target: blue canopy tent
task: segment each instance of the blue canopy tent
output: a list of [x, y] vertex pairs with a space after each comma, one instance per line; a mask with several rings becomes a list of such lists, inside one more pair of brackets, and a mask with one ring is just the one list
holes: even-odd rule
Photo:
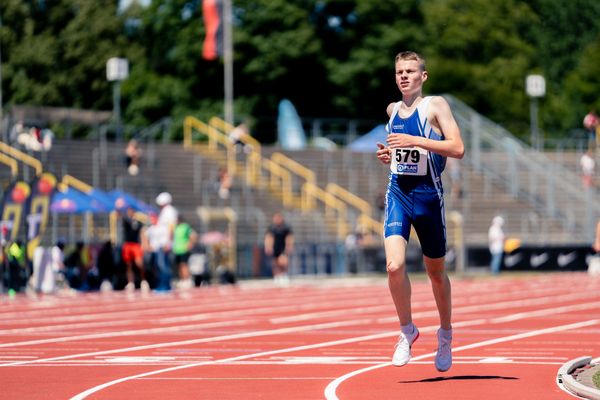
[[[64, 191], [56, 191], [53, 196], [50, 205], [53, 220], [52, 225], [52, 238], [54, 243], [58, 236], [58, 214], [66, 215], [68, 219], [68, 234], [69, 242], [83, 239], [88, 244], [95, 234], [94, 225], [92, 214], [108, 214], [112, 209], [112, 204], [101, 200], [97, 197], [98, 193], [91, 194], [82, 192], [71, 187], [67, 187]], [[82, 217], [81, 233], [76, 232], [74, 221], [78, 217]], [[61, 235], [67, 235], [64, 231]], [[62, 229], [65, 229], [64, 224]]]
[[86, 194], [92, 199], [93, 204], [99, 204], [106, 208], [108, 212], [109, 211], [113, 211], [115, 209], [113, 200], [111, 196], [107, 193], [97, 188], [94, 188]]
[[377, 126], [367, 133], [347, 145], [347, 148], [353, 151], [358, 152], [375, 152], [377, 148], [376, 142], [385, 143], [387, 138], [388, 133], [385, 129], [385, 123]]
[[140, 212], [146, 214], [157, 213], [157, 209], [138, 199], [132, 195], [126, 192], [119, 190], [114, 190], [108, 193], [108, 194], [112, 200], [114, 210], [122, 211], [130, 207], [134, 209], [136, 212]]
[[67, 213], [78, 214], [90, 212], [93, 213], [109, 212], [111, 210], [109, 205], [99, 201], [91, 196], [78, 190], [69, 187], [64, 191], [56, 191], [53, 196], [50, 206], [50, 211], [58, 213]]

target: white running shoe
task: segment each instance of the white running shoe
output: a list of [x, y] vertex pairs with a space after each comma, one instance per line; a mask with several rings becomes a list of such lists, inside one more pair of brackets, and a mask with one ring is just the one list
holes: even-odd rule
[[135, 286], [133, 282], [129, 282], [125, 287], [125, 291], [130, 292], [134, 292], [135, 290]]
[[402, 366], [408, 363], [411, 357], [411, 347], [413, 343], [417, 340], [419, 336], [419, 332], [416, 326], [413, 325], [414, 329], [412, 334], [406, 335], [401, 331], [392, 360], [392, 364], [395, 366]]
[[438, 340], [438, 347], [437, 352], [435, 358], [435, 366], [438, 371], [444, 372], [450, 369], [452, 365], [452, 349], [451, 351], [452, 336], [446, 337], [441, 334], [441, 330], [438, 330], [437, 334]]
[[151, 289], [148, 282], [145, 280], [140, 283], [140, 288], [142, 292], [147, 293], [151, 291]]
[[108, 292], [113, 290], [113, 287], [111, 283], [107, 280], [103, 280], [100, 286], [100, 291], [103, 292]]
[[178, 288], [181, 290], [188, 290], [193, 288], [194, 286], [194, 284], [190, 277], [189, 279], [184, 279], [179, 281], [178, 284]]

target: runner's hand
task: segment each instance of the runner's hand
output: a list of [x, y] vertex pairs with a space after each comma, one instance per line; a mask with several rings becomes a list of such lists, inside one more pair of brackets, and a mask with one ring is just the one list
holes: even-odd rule
[[386, 164], [390, 164], [391, 160], [391, 150], [388, 148], [383, 144], [379, 142], [376, 143], [378, 148], [376, 153], [377, 157], [382, 163]]

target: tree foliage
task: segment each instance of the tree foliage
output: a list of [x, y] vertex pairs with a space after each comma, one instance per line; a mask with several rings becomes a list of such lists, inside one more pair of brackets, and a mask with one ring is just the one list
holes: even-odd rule
[[[233, 0], [234, 78], [235, 111], [238, 120], [251, 116], [260, 125], [259, 140], [272, 141], [279, 100], [290, 99], [303, 117], [342, 118], [384, 120], [386, 104], [399, 98], [393, 75], [393, 58], [400, 50], [414, 50], [426, 56], [430, 77], [425, 88], [427, 93], [451, 93], [519, 135], [527, 135], [529, 120], [529, 100], [524, 91], [525, 75], [535, 72], [546, 76], [547, 94], [540, 102], [541, 127], [551, 135], [560, 136], [581, 125], [581, 117], [592, 107], [600, 108], [600, 76], [600, 3], [596, 0], [507, 0], [500, 2], [480, 0]], [[153, 0], [148, 8], [135, 4], [125, 11], [118, 11], [117, 0], [2, 0], [0, 35], [3, 98], [5, 105], [24, 104], [111, 110], [113, 92], [104, 72], [108, 57], [128, 57], [131, 75], [122, 85], [122, 111], [126, 124], [142, 127], [169, 115], [178, 121], [190, 113], [204, 119], [223, 112], [223, 60], [207, 61], [200, 58], [204, 34], [201, 0]]]

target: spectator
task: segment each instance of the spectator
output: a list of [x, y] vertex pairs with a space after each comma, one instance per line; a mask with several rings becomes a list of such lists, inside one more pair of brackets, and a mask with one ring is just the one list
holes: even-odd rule
[[446, 167], [449, 173], [450, 185], [450, 197], [453, 202], [461, 198], [462, 198], [462, 190], [461, 171], [461, 167], [460, 160], [456, 159], [457, 158], [447, 157]]
[[125, 151], [125, 164], [128, 171], [130, 175], [134, 176], [139, 173], [140, 162], [142, 150], [139, 147], [137, 140], [131, 139], [127, 144]]
[[157, 204], [160, 208], [157, 224], [161, 224], [166, 226], [172, 238], [173, 232], [178, 220], [178, 212], [176, 208], [172, 205], [172, 197], [170, 193], [166, 192], [162, 192], [157, 196], [156, 201]]
[[23, 285], [27, 280], [26, 259], [25, 247], [23, 243], [20, 239], [16, 239], [7, 249], [8, 269], [8, 277], [9, 275], [8, 283], [9, 293], [20, 292]]
[[581, 156], [580, 160], [580, 164], [582, 175], [582, 181], [584, 188], [589, 189], [593, 188], [594, 184], [595, 168], [595, 162], [592, 149], [588, 147], [588, 150]]
[[245, 122], [237, 126], [231, 131], [229, 133], [229, 138], [235, 147], [236, 152], [240, 152], [242, 151], [247, 154], [252, 151], [252, 147], [246, 143], [246, 137], [250, 136], [249, 129]]
[[495, 216], [489, 229], [488, 234], [489, 246], [489, 250], [491, 254], [491, 263], [490, 265], [492, 274], [496, 275], [499, 274], [504, 250], [505, 235], [503, 231], [504, 219], [500, 216]]
[[595, 238], [593, 243], [592, 248], [595, 254], [591, 257], [589, 262], [588, 269], [588, 273], [592, 276], [600, 276], [600, 220], [598, 220], [595, 233]]
[[179, 274], [179, 282], [178, 287], [181, 289], [191, 289], [194, 285], [190, 274], [188, 262], [191, 254], [191, 252], [198, 240], [198, 236], [191, 226], [180, 217], [179, 216], [177, 226], [175, 227], [173, 237], [173, 253], [175, 257], [175, 263], [177, 266]]
[[158, 217], [157, 224], [161, 225], [161, 229], [166, 230], [168, 237], [168, 243], [162, 248], [165, 253], [165, 260], [169, 263], [167, 268], [171, 268], [171, 256], [174, 230], [177, 224], [178, 218], [178, 211], [172, 204], [172, 197], [170, 193], [166, 192], [162, 192], [157, 196], [156, 201], [157, 205], [161, 208]]
[[122, 248], [122, 259], [126, 267], [127, 284], [125, 288], [128, 291], [135, 291], [135, 276], [133, 268], [135, 266], [139, 272], [141, 281], [140, 289], [146, 292], [151, 289], [145, 277], [145, 271], [143, 263], [143, 255], [140, 234], [143, 226], [141, 222], [135, 218], [135, 212], [132, 207], [127, 207], [126, 214], [122, 219], [123, 224], [124, 242]]
[[33, 253], [32, 262], [33, 271], [29, 281], [29, 287], [37, 292], [48, 293], [53, 293], [59, 290], [65, 289], [66, 285], [64, 261], [64, 243], [58, 241], [53, 247], [47, 248], [40, 246], [36, 247]]
[[583, 125], [585, 129], [588, 134], [588, 138], [589, 142], [593, 143], [595, 141], [596, 135], [597, 130], [600, 125], [600, 118], [597, 114], [595, 109], [593, 109], [583, 118]]
[[116, 269], [116, 264], [113, 245], [111, 241], [107, 239], [101, 247], [97, 257], [96, 264], [98, 271], [101, 291], [108, 291], [114, 289], [114, 280]]
[[20, 135], [24, 133], [25, 133], [25, 129], [24, 124], [22, 120], [20, 120], [15, 123], [11, 129], [9, 136], [10, 142], [14, 144], [15, 143], [19, 143], [21, 139], [20, 140]]
[[225, 167], [220, 167], [218, 174], [218, 196], [223, 200], [229, 199], [230, 195], [230, 190], [232, 186], [232, 178]]
[[149, 269], [154, 272], [157, 279], [155, 287], [156, 291], [169, 291], [171, 288], [171, 265], [169, 257], [171, 246], [171, 236], [167, 225], [158, 223], [158, 217], [152, 214], [150, 218], [151, 224], [142, 231], [142, 243], [144, 252], [149, 255]]
[[600, 220], [597, 222], [595, 234], [595, 239], [592, 247], [596, 253], [600, 253]]
[[65, 245], [62, 241], [58, 241], [50, 250], [50, 265], [55, 277], [55, 290], [61, 290], [67, 288], [67, 284], [65, 272], [64, 257], [64, 249]]
[[286, 286], [289, 282], [288, 274], [289, 258], [293, 250], [293, 243], [294, 236], [291, 227], [287, 225], [281, 213], [277, 212], [272, 216], [272, 224], [268, 229], [265, 235], [264, 246], [266, 255], [272, 258], [272, 271], [274, 280], [276, 284]]
[[344, 243], [346, 252], [347, 266], [349, 272], [354, 273], [359, 272], [360, 251], [360, 247], [362, 243], [363, 239], [363, 229], [361, 225], [357, 225], [354, 230], [347, 235]]
[[375, 203], [380, 220], [381, 219], [383, 219], [385, 211], [385, 191], [380, 189], [377, 193], [375, 200]]
[[89, 260], [90, 258], [84, 242], [78, 241], [75, 246], [75, 247], [69, 254], [65, 256], [64, 263], [67, 280], [71, 288], [82, 290], [88, 290], [87, 275], [90, 265]]

